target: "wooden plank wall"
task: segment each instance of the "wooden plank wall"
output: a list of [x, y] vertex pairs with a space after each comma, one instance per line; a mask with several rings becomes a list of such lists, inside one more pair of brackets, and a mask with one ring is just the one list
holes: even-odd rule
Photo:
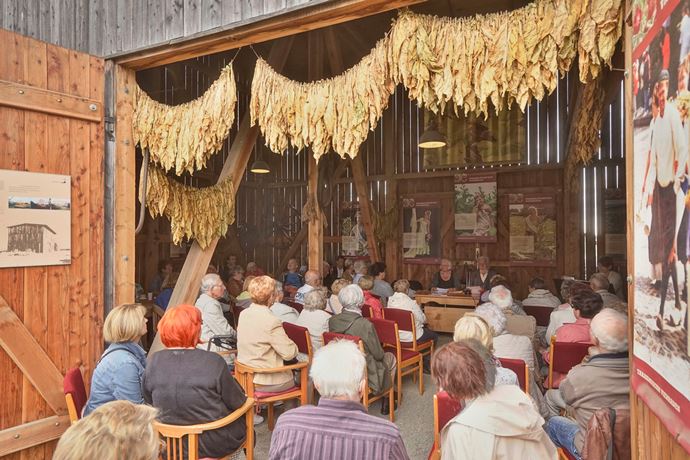
[[678, 444], [659, 419], [639, 397], [632, 392], [631, 395], [631, 412], [633, 413], [632, 426], [635, 431], [633, 434], [633, 459], [638, 460], [690, 460], [690, 455]]
[[[88, 384], [94, 364], [102, 350], [103, 286], [103, 125], [44, 113], [14, 109], [0, 105], [0, 168], [70, 175], [72, 179], [72, 259], [70, 265], [8, 269], [0, 268], [0, 293], [63, 374], [69, 368], [81, 366]], [[4, 44], [0, 58], [0, 79], [96, 100], [103, 101], [103, 63], [101, 59], [0, 30], [0, 43]], [[45, 402], [4, 351], [0, 350], [0, 430], [53, 415]], [[51, 442], [5, 457], [9, 460], [51, 458], [55, 443]]]

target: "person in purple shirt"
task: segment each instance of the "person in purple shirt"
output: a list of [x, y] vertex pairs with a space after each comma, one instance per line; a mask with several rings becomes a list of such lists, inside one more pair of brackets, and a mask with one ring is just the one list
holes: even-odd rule
[[269, 456], [270, 460], [306, 460], [327, 458], [331, 460], [409, 460], [403, 440], [397, 426], [387, 420], [369, 415], [360, 401], [362, 394], [366, 389], [366, 359], [355, 343], [348, 341], [334, 341], [316, 351], [310, 371], [315, 387], [321, 396], [318, 406], [306, 405], [287, 411], [279, 418], [272, 435]]

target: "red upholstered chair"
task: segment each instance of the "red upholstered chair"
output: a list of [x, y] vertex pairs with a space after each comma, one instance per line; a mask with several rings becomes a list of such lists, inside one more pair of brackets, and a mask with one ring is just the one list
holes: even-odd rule
[[551, 312], [553, 312], [553, 308], [549, 307], [531, 306], [527, 306], [523, 305], [523, 309], [527, 315], [532, 316], [536, 319], [537, 326], [541, 326], [546, 327], [549, 325]]
[[363, 304], [361, 309], [362, 313], [362, 316], [366, 318], [371, 318], [372, 316], [371, 307], [367, 304]]
[[64, 392], [70, 420], [71, 424], [73, 424], [81, 418], [83, 409], [88, 399], [85, 386], [80, 368], [76, 367], [68, 370], [63, 380], [63, 392]]
[[517, 359], [499, 358], [499, 360], [502, 366], [515, 372], [518, 378], [518, 382], [520, 387], [525, 393], [529, 394], [529, 369], [525, 362], [525, 361]]
[[405, 349], [409, 349], [420, 352], [423, 355], [429, 354], [430, 358], [434, 351], [434, 344], [433, 340], [429, 340], [422, 342], [418, 342], [416, 338], [417, 335], [416, 326], [413, 313], [407, 310], [392, 308], [384, 308], [383, 311], [384, 319], [394, 321], [398, 326], [398, 330], [408, 331], [412, 332], [413, 342], [401, 342], [401, 346]]
[[239, 318], [244, 309], [232, 303], [231, 308], [233, 313], [234, 325], [235, 330], [237, 330], [237, 327], [239, 323]]
[[368, 318], [374, 325], [379, 339], [384, 346], [384, 350], [392, 353], [396, 356], [397, 362], [397, 377], [398, 403], [400, 406], [402, 399], [402, 377], [406, 375], [412, 374], [415, 378], [419, 377], [419, 391], [420, 395], [424, 393], [422, 354], [417, 351], [402, 348], [399, 338], [398, 326], [395, 322], [383, 319]]
[[[392, 385], [388, 391], [375, 395], [369, 391], [363, 395], [363, 404], [368, 410], [369, 405], [387, 396], [389, 400], [389, 405], [390, 409], [389, 416], [390, 421], [394, 422], [395, 413], [394, 398], [394, 390]], [[348, 340], [357, 343], [362, 353], [366, 353], [360, 337], [352, 335], [329, 332], [325, 332], [323, 335], [323, 340], [324, 346], [334, 340]], [[369, 389], [367, 372], [365, 372], [365, 380], [366, 388]]]
[[581, 363], [583, 359], [587, 356], [589, 347], [593, 345], [588, 343], [556, 342], [556, 335], [551, 338], [549, 358], [548, 388], [558, 388], [553, 383], [553, 373], [556, 372], [563, 374], [567, 374], [573, 367]]
[[434, 395], [433, 399], [434, 409], [434, 443], [431, 451], [429, 455], [429, 459], [440, 459], [440, 448], [441, 444], [440, 439], [440, 434], [445, 425], [461, 411], [462, 407], [461, 403], [451, 398], [444, 390]]
[[303, 310], [303, 305], [297, 302], [290, 300], [284, 300], [285, 304], [293, 308], [299, 313]]
[[308, 362], [311, 363], [313, 356], [313, 348], [308, 328], [287, 322], [283, 322], [282, 326], [287, 335], [297, 346], [299, 352], [308, 356]]
[[567, 450], [560, 448], [558, 448], [558, 456], [559, 460], [576, 460], [576, 458], [570, 454]]

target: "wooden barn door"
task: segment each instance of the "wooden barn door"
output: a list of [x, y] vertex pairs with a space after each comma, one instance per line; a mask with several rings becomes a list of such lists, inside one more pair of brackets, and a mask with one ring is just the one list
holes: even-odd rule
[[0, 268], [0, 456], [4, 459], [50, 459], [57, 439], [69, 425], [62, 389], [62, 377], [67, 369], [80, 366], [88, 386], [94, 364], [102, 350], [101, 332], [103, 313], [103, 155], [104, 149], [103, 100], [104, 80], [102, 59], [55, 46], [0, 29], [0, 169], [71, 175], [71, 265], [22, 268]]

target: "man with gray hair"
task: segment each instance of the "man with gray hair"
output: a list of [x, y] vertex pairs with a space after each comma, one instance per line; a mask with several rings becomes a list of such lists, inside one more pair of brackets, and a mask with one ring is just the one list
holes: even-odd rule
[[[547, 390], [546, 397], [551, 415], [544, 427], [556, 446], [564, 448], [577, 458], [581, 458], [587, 426], [592, 415], [599, 409], [605, 408], [629, 410], [629, 388], [628, 327], [627, 316], [611, 308], [605, 308], [592, 319], [590, 326], [591, 339], [594, 346], [590, 348], [590, 353], [583, 363], [574, 367], [556, 390]], [[573, 414], [573, 419], [557, 415], [562, 408]]]
[[295, 302], [304, 305], [304, 297], [307, 293], [321, 285], [321, 281], [322, 279], [320, 273], [314, 270], [307, 270], [304, 276], [305, 284], [298, 289], [295, 295]]
[[356, 260], [353, 265], [353, 267], [355, 274], [353, 277], [353, 284], [357, 284], [361, 277], [368, 274], [368, 266], [365, 260]]
[[[603, 308], [612, 308], [621, 310], [621, 304], [625, 305], [624, 301], [613, 293], [609, 292], [610, 283], [606, 275], [599, 273], [595, 273], [590, 278], [590, 286], [594, 292], [600, 295], [603, 301]], [[627, 310], [626, 307], [623, 311]]]
[[502, 309], [506, 317], [506, 331], [511, 334], [524, 336], [528, 337], [534, 343], [537, 328], [536, 319], [532, 316], [526, 315], [520, 306], [514, 302], [511, 291], [503, 285], [499, 285], [492, 288], [489, 295], [489, 302], [497, 306]]
[[[224, 316], [222, 306], [219, 300], [225, 295], [226, 291], [225, 286], [218, 274], [207, 274], [202, 278], [201, 285], [201, 294], [194, 305], [201, 311], [202, 316], [201, 339], [203, 343], [199, 344], [199, 348], [206, 349], [207, 343], [212, 337], [221, 335], [224, 336], [236, 337], [236, 332], [228, 322]], [[211, 345], [210, 351], [220, 351], [223, 349], [215, 345]], [[228, 357], [225, 361], [229, 361]]]
[[[396, 367], [396, 358], [392, 353], [384, 352], [374, 326], [370, 321], [362, 317], [361, 308], [364, 303], [364, 293], [359, 286], [354, 284], [344, 287], [340, 292], [338, 297], [343, 309], [340, 313], [329, 319], [329, 331], [339, 333], [353, 335], [361, 338], [365, 349], [369, 384], [371, 391], [375, 394], [379, 394], [388, 389], [393, 383], [393, 377]], [[381, 413], [385, 415], [389, 413], [388, 399], [383, 397]]]
[[306, 405], [287, 411], [279, 418], [272, 435], [269, 456], [271, 460], [318, 458], [328, 458], [332, 460], [343, 460], [373, 458], [391, 460], [405, 460], [409, 458], [398, 428], [391, 422], [368, 414], [360, 401], [364, 392], [368, 390], [365, 385], [366, 360], [355, 343], [348, 341], [333, 341], [316, 352], [310, 370], [310, 375], [321, 396], [317, 406]]

